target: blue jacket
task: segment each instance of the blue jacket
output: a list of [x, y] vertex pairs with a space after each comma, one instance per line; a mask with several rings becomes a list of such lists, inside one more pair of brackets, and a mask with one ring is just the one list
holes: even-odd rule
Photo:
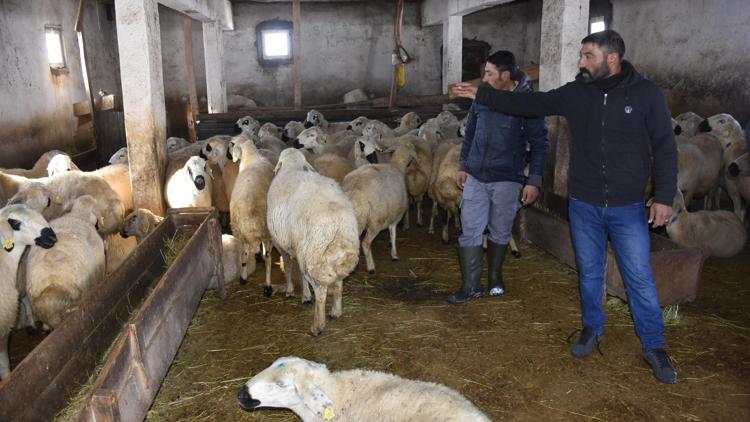
[[[465, 171], [480, 181], [485, 183], [503, 181], [510, 181], [537, 186], [541, 186], [542, 178], [545, 168], [548, 141], [546, 125], [543, 117], [520, 117], [497, 112], [485, 105], [474, 101], [468, 113], [466, 130], [458, 169]], [[524, 75], [513, 92], [531, 92], [530, 79]], [[528, 181], [523, 173], [526, 162], [526, 146], [528, 142], [531, 149]]]

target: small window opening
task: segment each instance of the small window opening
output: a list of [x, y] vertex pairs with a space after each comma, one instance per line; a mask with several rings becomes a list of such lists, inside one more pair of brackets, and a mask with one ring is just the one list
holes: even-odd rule
[[590, 33], [594, 33], [604, 31], [606, 28], [604, 17], [597, 17], [593, 19], [592, 19], [590, 23]]
[[257, 45], [259, 62], [264, 66], [272, 66], [292, 63], [292, 23], [288, 21], [276, 20], [264, 21], [256, 27]]
[[45, 28], [45, 36], [48, 60], [51, 69], [60, 69], [65, 68], [65, 61], [61, 28], [59, 26], [47, 25]]

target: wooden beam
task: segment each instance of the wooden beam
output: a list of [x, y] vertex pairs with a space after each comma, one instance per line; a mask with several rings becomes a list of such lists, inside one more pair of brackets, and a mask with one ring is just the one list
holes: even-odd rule
[[301, 38], [300, 34], [301, 14], [301, 0], [294, 0], [293, 3], [292, 13], [293, 25], [293, 73], [294, 95], [294, 108], [299, 111], [302, 107], [301, 76]]
[[199, 109], [197, 95], [194, 66], [193, 58], [192, 37], [192, 20], [189, 16], [184, 16], [183, 21], [183, 29], [185, 52], [185, 63], [187, 71], [187, 88], [188, 92], [187, 115], [188, 141], [193, 142], [197, 141], [197, 134], [195, 122]]
[[76, 32], [81, 32], [83, 27], [83, 21], [85, 5], [85, 0], [79, 0], [79, 2], [77, 10], [76, 20], [74, 28]]

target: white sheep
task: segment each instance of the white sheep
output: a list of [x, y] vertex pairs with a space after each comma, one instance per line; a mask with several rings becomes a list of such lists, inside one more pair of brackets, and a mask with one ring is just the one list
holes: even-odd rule
[[732, 212], [723, 210], [713, 211], [701, 211], [688, 213], [682, 193], [678, 190], [673, 203], [673, 215], [667, 225], [666, 229], [669, 236], [674, 242], [685, 247], [698, 247], [707, 255], [721, 257], [732, 257], [742, 250], [747, 240], [747, 232], [741, 220]]
[[166, 198], [168, 206], [172, 208], [195, 207], [210, 207], [212, 203], [212, 177], [210, 166], [207, 161], [197, 156], [188, 159], [184, 167], [176, 172], [168, 180], [165, 188]]
[[361, 242], [362, 249], [366, 259], [366, 268], [371, 275], [376, 271], [371, 246], [372, 242], [379, 233], [386, 228], [390, 231], [391, 257], [394, 261], [399, 259], [396, 246], [396, 227], [408, 210], [408, 196], [405, 179], [407, 168], [416, 157], [415, 149], [413, 144], [407, 143], [397, 147], [394, 152], [389, 164], [371, 164], [360, 167], [348, 174], [344, 179], [342, 187], [352, 203], [356, 214], [358, 229], [360, 233], [367, 230]]
[[261, 125], [258, 121], [251, 116], [248, 115], [241, 118], [236, 121], [234, 128], [235, 133], [241, 133], [245, 134], [248, 138], [252, 139], [252, 137], [257, 135]]
[[241, 407], [248, 411], [261, 407], [288, 408], [300, 417], [303, 422], [336, 421], [357, 421], [361, 422], [392, 421], [490, 422], [489, 418], [461, 394], [441, 384], [405, 379], [393, 374], [359, 369], [330, 372], [325, 365], [295, 357], [282, 357], [243, 385], [238, 394], [238, 400]]
[[[449, 225], [451, 217], [455, 218], [455, 223], [458, 228], [459, 222], [459, 209], [462, 196], [462, 192], [458, 187], [456, 183], [456, 176], [458, 169], [462, 144], [458, 144], [449, 148], [437, 171], [432, 190], [435, 200], [440, 207], [444, 208], [447, 212], [445, 225], [443, 226], [442, 239], [444, 243], [449, 243]], [[433, 208], [433, 215], [437, 209]], [[434, 229], [429, 232], [434, 232]]]
[[255, 255], [263, 248], [266, 273], [264, 287], [264, 295], [269, 298], [272, 294], [271, 279], [271, 238], [267, 224], [267, 198], [273, 174], [273, 168], [269, 161], [262, 157], [253, 143], [243, 137], [239, 136], [233, 139], [232, 157], [235, 162], [239, 162], [239, 173], [235, 183], [230, 204], [230, 223], [233, 235], [237, 237], [242, 244], [240, 284], [247, 283], [248, 274], [255, 271]]
[[[231, 200], [231, 196], [239, 170], [239, 165], [232, 160], [231, 151], [231, 141], [227, 143], [220, 139], [216, 138], [209, 140], [199, 154], [200, 157], [206, 160], [213, 166], [217, 167], [221, 175], [221, 183], [219, 183], [219, 179], [215, 177], [213, 189], [216, 191], [223, 186], [225, 198], [228, 204]], [[215, 200], [218, 198], [215, 191], [212, 199]]]
[[128, 147], [122, 147], [113, 154], [108, 161], [109, 164], [128, 164], [129, 162], [128, 151]]
[[679, 126], [679, 133], [675, 132], [675, 135], [681, 136], [692, 137], [697, 133], [699, 124], [705, 119], [694, 112], [686, 112], [681, 114], [674, 118], [676, 125]]
[[49, 163], [47, 167], [47, 175], [50, 177], [64, 172], [75, 171], [81, 171], [72, 161], [70, 157], [66, 154], [57, 154], [51, 158]]
[[355, 103], [366, 101], [370, 100], [370, 96], [367, 92], [360, 88], [359, 88], [348, 91], [344, 94], [342, 98], [342, 103], [346, 104]]
[[684, 193], [686, 204], [690, 204], [693, 198], [704, 196], [704, 208], [708, 209], [718, 191], [721, 173], [723, 148], [718, 139], [714, 135], [702, 133], [677, 144], [678, 156], [678, 188]]
[[50, 226], [57, 236], [57, 247], [48, 250], [35, 248], [30, 249], [26, 262], [26, 292], [35, 315], [52, 329], [61, 323], [65, 314], [77, 303], [87, 290], [103, 279], [105, 274], [105, 266], [104, 243], [95, 227], [100, 218], [96, 199], [87, 194], [76, 199], [70, 212], [50, 222]]
[[257, 137], [261, 138], [266, 137], [273, 137], [281, 140], [282, 134], [282, 129], [270, 122], [267, 122], [260, 126]]
[[4, 249], [0, 252], [0, 379], [4, 379], [10, 374], [10, 365], [7, 347], [9, 337], [17, 317], [20, 293], [17, 283], [17, 275], [21, 259], [27, 246], [35, 245], [48, 249], [53, 247], [57, 241], [56, 235], [46, 220], [37, 212], [24, 205], [17, 204], [6, 206], [0, 210], [0, 241]]
[[97, 174], [84, 172], [66, 172], [49, 178], [46, 184], [50, 190], [60, 196], [64, 205], [69, 208], [77, 198], [88, 194], [96, 199], [97, 212], [101, 216], [98, 225], [98, 231], [103, 235], [119, 232], [124, 216], [124, 206], [117, 192], [113, 190], [105, 179]]
[[352, 131], [356, 135], [361, 136], [365, 127], [369, 120], [366, 116], [361, 116], [356, 118], [350, 122], [346, 129]]
[[58, 150], [51, 150], [46, 152], [39, 157], [31, 169], [14, 168], [8, 169], [0, 169], [1, 172], [8, 174], [30, 178], [41, 178], [47, 176], [47, 167], [51, 159], [55, 156], [61, 154], [66, 154]]
[[313, 127], [314, 126], [319, 127], [329, 134], [333, 134], [342, 131], [346, 130], [350, 123], [351, 122], [328, 122], [322, 113], [316, 110], [310, 110], [307, 114], [304, 123], [305, 128]]
[[326, 323], [325, 314], [325, 304], [329, 287], [333, 290], [333, 302], [329, 316], [336, 319], [342, 315], [342, 300], [343, 278], [349, 275], [358, 264], [359, 236], [355, 212], [350, 200], [334, 180], [317, 174], [301, 152], [295, 149], [286, 149], [281, 154], [275, 169], [276, 174], [268, 191], [268, 228], [276, 248], [295, 258], [303, 275], [304, 283], [313, 287], [315, 294], [315, 310], [311, 333], [316, 336], [321, 333]]
[[377, 164], [379, 161], [378, 154], [383, 152], [378, 143], [371, 137], [361, 136], [356, 141], [354, 149], [355, 167], [360, 167], [369, 164]]
[[170, 137], [166, 139], [167, 151], [169, 153], [179, 150], [190, 145], [190, 144], [186, 139], [179, 137]]
[[289, 121], [284, 127], [282, 131], [282, 135], [281, 139], [286, 143], [293, 142], [297, 137], [305, 128], [303, 122], [293, 121]]
[[47, 184], [35, 181], [25, 184], [8, 202], [8, 204], [23, 204], [43, 215], [45, 219], [50, 220], [60, 216], [70, 207], [65, 205], [61, 196], [51, 190]]

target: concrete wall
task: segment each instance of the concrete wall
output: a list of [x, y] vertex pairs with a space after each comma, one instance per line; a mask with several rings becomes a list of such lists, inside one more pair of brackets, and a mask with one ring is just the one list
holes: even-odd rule
[[[302, 72], [302, 99], [305, 106], [340, 102], [344, 93], [355, 88], [363, 88], [379, 96], [385, 96], [389, 92], [392, 72], [391, 55], [393, 48], [393, 26], [395, 7], [394, 2], [303, 2], [301, 6]], [[225, 69], [228, 95], [239, 94], [253, 99], [261, 106], [290, 106], [293, 102], [292, 64], [269, 69], [263, 68], [258, 63], [255, 42], [256, 25], [263, 21], [277, 18], [291, 21], [291, 2], [271, 3], [233, 3], [235, 31], [224, 31]], [[402, 39], [405, 47], [416, 60], [406, 66], [406, 85], [402, 92], [407, 95], [438, 94], [441, 88], [441, 63], [440, 58], [441, 28], [437, 26], [420, 29], [418, 21], [418, 3], [407, 3], [403, 20]]]
[[119, 60], [114, 8], [111, 4], [109, 17], [107, 11], [108, 6], [101, 3], [88, 1], [86, 5], [83, 27], [85, 50], [87, 57], [88, 76], [91, 84], [91, 90], [96, 97], [100, 89], [114, 95], [121, 105], [121, 90]]
[[750, 27], [750, 5], [747, 0], [613, 0], [613, 28], [621, 33], [626, 43], [626, 58], [633, 62], [638, 70], [660, 85], [667, 95], [674, 116], [685, 111], [694, 111], [703, 116], [708, 116], [721, 112], [730, 113], [744, 125], [750, 118]]
[[[73, 28], [78, 4], [78, 0], [39, 0], [35, 1], [5, 0], [0, 2], [0, 84], [0, 167], [29, 166], [45, 151], [56, 148], [73, 151], [77, 148], [73, 140], [78, 120], [73, 114], [73, 103], [87, 99], [83, 82], [77, 38]], [[45, 24], [61, 25], [68, 72], [56, 76], [51, 72], [47, 59], [45, 39]]]
[[490, 44], [492, 53], [498, 50], [508, 50], [514, 53], [518, 66], [525, 66], [533, 63], [538, 64], [540, 59], [541, 20], [542, 0], [518, 0], [473, 13], [464, 17], [463, 24], [464, 38], [471, 39], [475, 37]]

